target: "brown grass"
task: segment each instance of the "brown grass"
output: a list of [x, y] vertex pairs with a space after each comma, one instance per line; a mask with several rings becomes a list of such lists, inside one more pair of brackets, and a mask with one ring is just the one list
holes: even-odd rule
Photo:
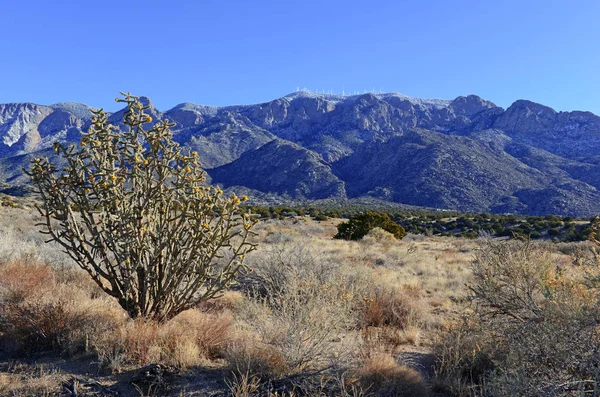
[[73, 283], [74, 276], [68, 271], [55, 270], [47, 265], [28, 258], [23, 258], [0, 265], [0, 339], [5, 350], [17, 353], [22, 351], [30, 353], [54, 350], [62, 353], [97, 352], [102, 366], [118, 373], [125, 364], [145, 365], [159, 361], [186, 368], [206, 361], [221, 358], [229, 342], [234, 320], [232, 313], [223, 307], [209, 311], [189, 310], [168, 323], [161, 325], [140, 320], [129, 321], [123, 311], [109, 297], [97, 292], [94, 286], [88, 283]]
[[420, 374], [415, 370], [404, 365], [398, 364], [394, 358], [390, 354], [378, 353], [367, 358], [360, 368], [356, 371], [356, 375], [363, 388], [379, 396], [418, 397], [427, 395], [427, 391]]
[[113, 372], [119, 372], [124, 364], [129, 363], [142, 366], [154, 363], [164, 363], [182, 368], [186, 368], [224, 357], [225, 351], [231, 340], [231, 333], [233, 325], [233, 319], [231, 313], [227, 312], [219, 313], [208, 313], [197, 310], [189, 310], [166, 324], [158, 324], [141, 320], [127, 321], [113, 331], [94, 341], [94, 346], [100, 356], [102, 365]]
[[[110, 311], [103, 305], [105, 298], [93, 300], [83, 291], [58, 282], [55, 273], [50, 267], [29, 258], [22, 258], [0, 265], [0, 308], [2, 315], [0, 322], [0, 334], [4, 347], [13, 351], [25, 350], [31, 352], [51, 349], [72, 350], [86, 347], [84, 341], [103, 319]], [[101, 316], [96, 310], [90, 310], [91, 305], [101, 309]]]
[[[475, 349], [485, 350], [477, 338], [457, 339], [463, 336], [445, 333], [464, 311], [468, 296], [465, 286], [475, 278], [471, 265], [477, 241], [437, 237], [410, 236], [400, 241], [388, 239], [377, 231], [361, 242], [333, 240], [337, 219], [317, 223], [306, 218], [299, 221], [269, 221], [257, 227], [260, 248], [246, 259], [255, 270], [244, 280], [238, 289], [183, 313], [164, 325], [129, 320], [118, 305], [90, 282], [86, 274], [69, 266], [53, 246], [40, 244], [41, 238], [27, 224], [32, 215], [0, 210], [0, 225], [7, 225], [0, 238], [5, 244], [0, 247], [0, 340], [16, 354], [26, 349], [31, 354], [52, 350], [63, 357], [86, 352], [110, 372], [124, 372], [149, 363], [164, 363], [192, 371], [197, 367], [219, 368], [250, 376], [245, 381], [241, 378], [235, 383], [248, 392], [255, 380], [281, 382], [287, 379], [310, 376], [335, 378], [344, 374], [359, 374], [360, 386], [371, 385], [365, 394], [406, 395], [394, 385], [421, 384], [415, 372], [396, 363], [393, 357], [402, 351], [430, 352], [440, 330], [446, 337], [446, 365], [460, 367], [463, 374], [473, 374], [485, 367], [482, 353], [474, 360], [468, 359]], [[552, 262], [567, 270], [576, 259], [581, 272], [588, 270], [579, 247], [574, 244], [551, 254]], [[548, 271], [545, 276], [549, 281], [557, 279]], [[448, 356], [450, 350], [461, 357]]]
[[14, 397], [32, 397], [30, 396], [48, 397], [58, 395], [61, 391], [61, 382], [65, 379], [65, 375], [59, 371], [51, 367], [40, 365], [29, 365], [12, 363], [5, 372], [0, 373], [0, 395]]
[[565, 260], [565, 256], [552, 245], [545, 242], [481, 240], [476, 259], [473, 263], [473, 280], [469, 285], [471, 310], [460, 322], [450, 325], [441, 333], [439, 341], [434, 347], [437, 357], [438, 386], [456, 395], [467, 396], [476, 393], [487, 396], [534, 395], [566, 395], [570, 392], [584, 393], [586, 385], [597, 381], [597, 368], [600, 364], [600, 357], [594, 352], [600, 341], [600, 332], [594, 319], [600, 312], [598, 304], [600, 293], [598, 264], [589, 266]]
[[361, 327], [393, 327], [403, 329], [413, 324], [418, 316], [417, 310], [415, 307], [415, 298], [395, 290], [383, 287], [377, 287], [363, 299], [363, 303], [360, 315]]

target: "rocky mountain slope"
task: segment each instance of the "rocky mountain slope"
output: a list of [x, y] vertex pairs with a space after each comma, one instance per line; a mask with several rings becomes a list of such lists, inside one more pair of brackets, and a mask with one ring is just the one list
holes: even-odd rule
[[[143, 98], [155, 120], [168, 119], [177, 124], [173, 129], [177, 142], [198, 151], [214, 183], [299, 199], [373, 197], [406, 204], [457, 210], [588, 216], [600, 211], [600, 117], [588, 112], [557, 112], [545, 106], [524, 100], [517, 101], [506, 110], [474, 95], [448, 100], [432, 100], [412, 98], [392, 93], [343, 96], [298, 92], [263, 104], [215, 107], [184, 103], [164, 112], [157, 110], [147, 98]], [[45, 154], [54, 141], [77, 142], [80, 132], [89, 128], [91, 111], [84, 104], [68, 103], [45, 106], [27, 103], [0, 105], [0, 182], [17, 185], [25, 181], [21, 168], [32, 154], [41, 151]], [[117, 125], [123, 116], [120, 110], [109, 117]]]

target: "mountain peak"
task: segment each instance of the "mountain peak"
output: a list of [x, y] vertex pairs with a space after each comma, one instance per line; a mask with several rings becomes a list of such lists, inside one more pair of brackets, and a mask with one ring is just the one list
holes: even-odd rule
[[452, 100], [451, 104], [454, 106], [461, 104], [468, 106], [477, 106], [484, 107], [488, 108], [497, 107], [493, 102], [485, 100], [480, 97], [476, 95], [471, 94], [466, 96], [460, 96]]
[[76, 117], [82, 119], [91, 119], [92, 115], [90, 107], [82, 103], [76, 102], [60, 102], [62, 103], [57, 103], [50, 106], [52, 109], [64, 111], [74, 115]]
[[369, 97], [376, 98], [380, 100], [398, 99], [402, 101], [407, 101], [414, 105], [419, 105], [428, 107], [443, 108], [447, 107], [451, 102], [450, 100], [436, 99], [419, 98], [407, 96], [403, 94], [395, 92], [382, 93], [372, 92], [366, 92], [349, 95], [345, 94], [333, 94], [313, 92], [305, 90], [301, 90], [289, 94], [283, 97], [284, 99], [292, 100], [302, 98], [314, 98], [335, 102], [349, 101], [357, 100], [361, 98], [365, 98], [365, 94]]
[[154, 105], [153, 104], [149, 97], [145, 96], [139, 96], [138, 99], [142, 104], [143, 106], [147, 106], [151, 108], [149, 109], [155, 109]]
[[529, 100], [519, 99], [512, 104], [507, 110], [507, 112], [515, 110], [529, 109], [531, 111], [538, 113], [544, 113], [553, 115], [558, 113], [557, 111], [550, 107], [534, 102]]
[[498, 108], [492, 101], [487, 101], [476, 95], [469, 95], [467, 96], [460, 96], [453, 100], [450, 104], [451, 107], [460, 114], [471, 116], [476, 114], [484, 110], [494, 108]]

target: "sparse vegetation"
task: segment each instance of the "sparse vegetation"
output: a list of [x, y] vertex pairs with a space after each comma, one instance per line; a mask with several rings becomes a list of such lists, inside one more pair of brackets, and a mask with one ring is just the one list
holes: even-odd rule
[[528, 216], [512, 214], [468, 214], [449, 211], [405, 210], [383, 207], [375, 207], [356, 205], [342, 206], [324, 206], [320, 208], [308, 207], [269, 207], [251, 206], [246, 208], [264, 219], [282, 219], [291, 218], [297, 215], [309, 214], [316, 219], [316, 217], [350, 218], [365, 213], [375, 213], [383, 216], [387, 216], [403, 228], [407, 234], [435, 235], [453, 237], [476, 238], [481, 234], [497, 237], [551, 240], [557, 242], [587, 241], [599, 221], [596, 217], [589, 219], [577, 219], [570, 217], [561, 217], [552, 215], [540, 216]]
[[598, 263], [591, 266], [575, 266], [568, 262], [562, 262], [551, 245], [522, 241], [500, 242], [491, 240], [482, 240], [473, 265], [473, 277], [470, 287], [471, 312], [462, 322], [450, 328], [441, 338], [437, 346], [438, 363], [437, 368], [439, 377], [446, 389], [456, 395], [508, 396], [569, 395], [598, 395], [597, 383], [600, 358], [596, 352], [600, 337], [596, 320], [599, 314], [599, 290], [593, 281], [598, 273]]
[[[218, 298], [206, 301], [162, 324], [140, 318], [133, 320], [116, 301], [107, 295], [80, 268], [71, 266], [67, 255], [59, 255], [57, 243], [45, 244], [26, 223], [43, 218], [25, 210], [5, 208], [0, 214], [0, 223], [10, 219], [11, 226], [0, 236], [4, 243], [0, 248], [0, 309], [3, 313], [0, 334], [2, 354], [15, 359], [44, 352], [70, 360], [88, 360], [93, 372], [103, 379], [117, 379], [145, 365], [158, 364], [189, 374], [217, 367], [219, 382], [212, 386], [239, 392], [251, 390], [282, 395], [317, 394], [348, 396], [386, 395], [384, 390], [403, 390], [404, 382], [426, 385], [402, 360], [402, 349], [422, 348], [441, 325], [436, 313], [449, 311], [456, 293], [446, 288], [448, 273], [457, 282], [468, 275], [460, 270], [468, 264], [469, 253], [460, 253], [450, 239], [433, 246], [410, 235], [407, 241], [377, 239], [373, 242], [332, 240], [338, 220], [315, 221], [308, 218], [266, 221], [257, 225], [253, 242], [259, 242], [260, 249], [248, 255], [247, 264], [252, 270], [239, 279], [239, 285]], [[396, 358], [401, 374], [413, 374], [383, 379], [375, 388], [367, 374], [371, 357], [381, 354]], [[184, 388], [188, 391], [198, 386], [183, 383], [168, 390], [175, 395]], [[52, 323], [55, 328], [38, 337], [39, 323]], [[8, 373], [6, 379], [13, 391], [22, 379]], [[69, 370], [52, 387], [58, 391], [69, 378]], [[130, 387], [121, 385], [122, 395], [137, 395]], [[27, 309], [35, 321], [26, 320], [21, 314]], [[426, 290], [440, 291], [433, 296], [427, 295]], [[434, 259], [444, 251], [444, 259]]]
[[[360, 241], [333, 239], [341, 219], [314, 220], [310, 213], [259, 222], [250, 241], [260, 246], [245, 259], [250, 271], [240, 277], [234, 289], [185, 311], [168, 322], [160, 323], [139, 318], [134, 320], [85, 273], [58, 251], [58, 243], [44, 244], [29, 224], [44, 219], [25, 209], [3, 207], [0, 211], [0, 312], [0, 357], [12, 358], [0, 362], [0, 395], [51, 395], [67, 388], [79, 387], [79, 395], [111, 395], [111, 390], [136, 397], [139, 393], [129, 382], [140, 368], [157, 368], [179, 374], [139, 388], [147, 395], [192, 396], [200, 390], [238, 395], [424, 396], [433, 391], [442, 396], [556, 395], [594, 393], [597, 336], [597, 260], [589, 243], [463, 238], [409, 234], [400, 241], [381, 228], [373, 228]], [[39, 357], [41, 351], [51, 361], [45, 368], [23, 367], [26, 357]], [[96, 383], [75, 382], [77, 374], [92, 373]]]

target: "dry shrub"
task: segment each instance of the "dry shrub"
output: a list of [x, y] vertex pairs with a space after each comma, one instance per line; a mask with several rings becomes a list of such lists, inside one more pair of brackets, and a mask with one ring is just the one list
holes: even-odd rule
[[83, 320], [78, 314], [69, 310], [67, 301], [60, 299], [51, 300], [4, 307], [2, 322], [0, 326], [0, 330], [7, 340], [14, 342], [13, 349], [18, 350], [26, 350], [30, 352], [37, 352], [49, 349], [60, 348], [74, 330], [78, 329]]
[[381, 244], [384, 248], [388, 248], [397, 243], [398, 241], [393, 234], [379, 227], [377, 227], [370, 230], [361, 240], [364, 243], [369, 245], [376, 244]]
[[190, 310], [183, 313], [164, 326], [162, 332], [162, 339], [170, 343], [166, 345], [172, 347], [182, 343], [182, 340], [186, 341], [187, 345], [195, 345], [199, 350], [201, 357], [212, 360], [213, 359], [222, 358], [227, 345], [231, 342], [234, 320], [233, 315], [228, 311], [215, 313], [196, 310]]
[[434, 353], [436, 357], [435, 372], [436, 376], [434, 387], [438, 391], [451, 393], [458, 396], [471, 396], [471, 386], [481, 383], [485, 374], [490, 372], [494, 367], [491, 357], [490, 345], [486, 342], [484, 331], [481, 325], [465, 316], [461, 322], [451, 325], [440, 334], [434, 344]]
[[347, 278], [339, 270], [339, 265], [334, 264], [313, 253], [308, 246], [300, 244], [278, 244], [262, 251], [251, 259], [255, 271], [242, 281], [242, 287], [250, 299], [239, 314], [249, 330], [257, 336], [250, 347], [239, 342], [230, 349], [228, 359], [236, 369], [247, 370], [266, 378], [321, 373], [343, 365], [355, 345], [349, 340], [342, 342], [343, 335], [355, 327], [356, 321], [353, 309], [354, 291]]
[[231, 333], [233, 325], [233, 318], [230, 312], [214, 313], [208, 313], [197, 310], [189, 310], [181, 314], [169, 322], [164, 324], [139, 319], [134, 321], [128, 321], [118, 329], [105, 334], [93, 342], [99, 356], [101, 366], [113, 372], [119, 372], [124, 364], [146, 365], [152, 363], [161, 363], [183, 367], [188, 367], [200, 364], [212, 359], [223, 357], [226, 348], [231, 339]]
[[196, 307], [200, 310], [206, 312], [219, 312], [226, 311], [235, 312], [239, 306], [243, 304], [244, 296], [241, 292], [237, 291], [225, 291], [222, 295], [210, 300], [203, 301]]
[[421, 332], [423, 325], [423, 306], [420, 296], [420, 288], [410, 285], [399, 289], [384, 286], [371, 287], [362, 293], [363, 298], [355, 301], [357, 312], [357, 324], [362, 333], [368, 349], [379, 351], [393, 352], [398, 346], [406, 344], [419, 345]]
[[600, 336], [596, 320], [600, 315], [598, 304], [600, 291], [594, 281], [598, 273], [598, 266], [589, 267], [565, 265], [555, 257], [555, 247], [526, 241], [513, 241], [505, 242], [483, 239], [473, 265], [473, 280], [470, 286], [473, 315], [460, 325], [450, 328], [441, 336], [436, 348], [438, 360], [437, 373], [442, 382], [456, 395], [469, 395], [475, 392], [496, 396], [523, 395], [564, 395], [563, 385], [577, 386], [596, 379], [600, 363], [600, 356], [597, 352]]
[[423, 382], [422, 376], [415, 370], [404, 365], [398, 364], [391, 354], [379, 353], [368, 357], [362, 365], [356, 372], [356, 374], [362, 387], [379, 396], [418, 397], [427, 395], [427, 390]]
[[421, 330], [419, 327], [415, 326], [407, 326], [403, 331], [403, 335], [407, 343], [408, 343], [415, 346], [419, 346], [421, 341]]
[[21, 257], [0, 265], [0, 298], [2, 302], [17, 303], [32, 299], [35, 295], [39, 295], [55, 286], [54, 273], [49, 267], [44, 264], [40, 263], [29, 257]]
[[4, 396], [19, 397], [42, 396], [58, 396], [61, 392], [61, 383], [66, 377], [54, 368], [41, 365], [35, 365], [31, 366], [22, 364], [11, 364], [6, 370], [6, 372], [0, 373], [0, 395]]
[[[248, 341], [252, 346], [234, 348], [230, 353], [228, 359], [237, 363], [250, 360], [263, 362], [265, 364], [253, 363], [249, 366], [249, 370], [256, 374], [260, 367], [261, 376], [267, 377], [296, 376], [302, 374], [319, 373], [342, 365], [353, 347], [350, 340], [342, 341], [343, 334], [353, 326], [349, 308], [326, 292], [317, 290], [307, 284], [304, 290], [294, 294], [281, 295], [277, 297], [266, 298], [259, 302], [248, 303], [255, 306], [247, 309], [253, 312], [247, 314], [245, 320], [250, 328], [258, 335], [258, 341], [252, 340]], [[236, 354], [243, 357], [236, 358]]]
[[549, 251], [539, 244], [528, 241], [518, 241], [500, 242], [489, 239], [482, 242], [473, 265], [473, 274], [475, 281], [469, 287], [471, 293], [472, 301], [482, 308], [481, 312], [487, 316], [505, 315], [519, 321], [538, 318], [543, 309], [542, 305], [546, 300], [546, 286], [543, 279], [554, 263]]
[[285, 295], [290, 287], [294, 288], [298, 280], [308, 280], [322, 285], [330, 281], [332, 277], [340, 274], [340, 265], [325, 258], [321, 255], [316, 253], [300, 239], [299, 241], [280, 243], [265, 246], [259, 251], [253, 253], [247, 258], [247, 263], [253, 270], [245, 274], [239, 281], [241, 290], [248, 295], [254, 297], [261, 297]]
[[[215, 308], [208, 312], [197, 309], [187, 311], [169, 322], [161, 325], [148, 321], [128, 321], [125, 313], [114, 300], [105, 296], [91, 283], [78, 283], [82, 274], [65, 269], [58, 271], [28, 258], [22, 258], [0, 265], [0, 335], [4, 348], [13, 352], [37, 353], [47, 350], [58, 350], [62, 353], [95, 352], [102, 367], [118, 373], [124, 364], [144, 365], [159, 362], [184, 367], [198, 364], [204, 361], [221, 357], [229, 342], [234, 320], [231, 312], [224, 308], [233, 305], [223, 298], [219, 311]], [[229, 302], [235, 302], [239, 297], [229, 298]]]
[[226, 359], [233, 373], [246, 374], [257, 379], [279, 379], [290, 374], [290, 368], [278, 350], [274, 347], [262, 342], [260, 335], [255, 334], [248, 332], [244, 332], [242, 337], [238, 336], [234, 342], [230, 344], [226, 352]]
[[361, 333], [363, 341], [363, 350], [367, 352], [381, 352], [394, 353], [400, 346], [409, 344], [410, 345], [419, 346], [421, 341], [421, 328], [411, 326], [411, 327], [404, 329], [399, 329], [391, 327], [370, 327], [362, 329]]
[[419, 310], [417, 306], [417, 298], [408, 294], [386, 287], [380, 286], [374, 288], [363, 300], [360, 310], [359, 320], [361, 328], [372, 327], [392, 327], [400, 329], [405, 329], [418, 323], [419, 314]]
[[159, 327], [157, 323], [140, 319], [129, 322], [114, 335], [119, 339], [115, 343], [121, 343], [126, 357], [127, 361], [135, 363], [142, 366], [152, 363], [159, 362], [161, 358], [161, 349], [159, 343]]
[[57, 283], [56, 272], [46, 265], [33, 261], [28, 258], [19, 258], [0, 266], [0, 310], [2, 314], [0, 318], [0, 335], [5, 349], [14, 352], [25, 351], [31, 353], [52, 349], [56, 349], [72, 353], [87, 348], [90, 335], [112, 328], [114, 324], [105, 324], [106, 320], [110, 323], [113, 318], [108, 319], [91, 309], [94, 305], [106, 309], [105, 301], [91, 299], [88, 293], [74, 286]]

